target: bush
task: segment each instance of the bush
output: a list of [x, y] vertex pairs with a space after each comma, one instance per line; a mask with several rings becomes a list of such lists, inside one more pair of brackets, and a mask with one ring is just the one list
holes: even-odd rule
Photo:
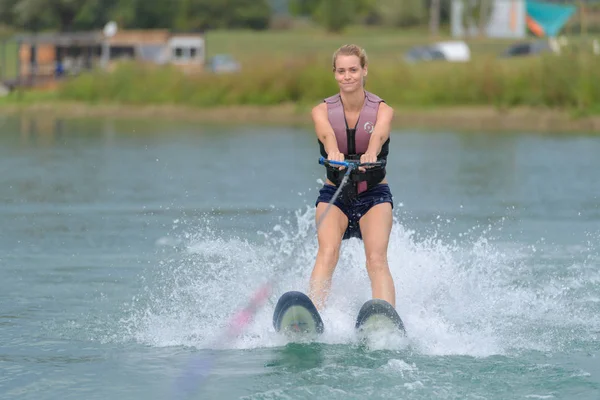
[[[412, 65], [390, 61], [371, 66], [366, 88], [382, 97], [390, 104], [401, 106], [447, 106], [458, 105], [541, 106], [598, 110], [600, 103], [600, 81], [595, 77], [600, 68], [600, 56], [568, 54], [562, 56], [551, 55], [519, 59], [482, 58], [466, 63], [435, 62]], [[189, 76], [172, 67], [143, 66], [132, 63], [120, 64], [113, 73], [95, 72], [69, 80], [59, 88], [59, 98], [90, 102], [114, 102], [134, 104], [184, 104], [204, 107], [230, 105], [270, 105], [291, 102], [303, 104], [314, 104], [338, 91], [329, 65], [310, 59], [268, 63], [260, 58], [253, 63], [245, 64], [241, 73], [216, 75], [205, 73]]]

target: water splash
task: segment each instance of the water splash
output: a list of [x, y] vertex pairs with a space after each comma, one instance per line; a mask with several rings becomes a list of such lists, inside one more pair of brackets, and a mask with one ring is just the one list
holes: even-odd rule
[[[590, 244], [559, 250], [542, 240], [534, 246], [505, 241], [494, 241], [493, 229], [501, 230], [501, 224], [485, 227], [480, 235], [464, 235], [460, 243], [438, 234], [420, 238], [395, 218], [390, 239], [388, 258], [396, 286], [397, 307], [409, 334], [409, 345], [419, 352], [434, 355], [457, 354], [484, 356], [522, 349], [546, 350], [560, 348], [568, 339], [581, 334], [592, 335], [600, 329], [598, 314], [600, 291], [589, 282], [600, 282], [597, 256]], [[240, 349], [279, 346], [284, 342], [272, 329], [272, 311], [279, 295], [288, 290], [306, 291], [317, 248], [316, 237], [311, 237], [315, 209], [308, 208], [283, 219], [268, 232], [259, 232], [257, 241], [225, 235], [212, 229], [208, 218], [200, 229], [186, 231], [175, 241], [181, 250], [161, 264], [158, 272], [144, 292], [134, 300], [121, 324], [128, 339], [154, 346], [180, 345], [207, 348], [224, 329], [228, 318], [241, 308], [254, 291], [275, 272], [280, 278], [273, 294], [243, 334], [234, 342], [223, 345], [229, 348]], [[321, 313], [327, 329], [321, 340], [326, 343], [355, 344], [354, 319], [362, 303], [371, 297], [362, 242], [354, 238], [343, 242], [327, 308]], [[552, 250], [558, 251], [565, 264], [557, 263], [557, 255], [544, 259]], [[396, 348], [399, 344], [395, 342], [382, 345]]]

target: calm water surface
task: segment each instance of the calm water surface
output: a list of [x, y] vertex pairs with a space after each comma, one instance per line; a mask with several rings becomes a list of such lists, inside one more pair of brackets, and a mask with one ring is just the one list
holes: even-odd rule
[[[353, 324], [357, 311], [370, 294], [361, 241], [354, 239], [344, 242], [328, 308], [323, 314], [327, 332], [317, 344], [286, 344], [271, 327], [272, 310], [278, 296], [286, 290], [306, 290], [316, 250], [313, 228], [315, 198], [324, 177], [313, 132], [303, 127], [195, 125], [169, 122], [90, 120], [45, 122], [2, 116], [0, 128], [0, 399], [171, 399], [179, 393], [176, 383], [183, 376], [193, 376], [199, 360], [215, 357], [208, 379], [196, 382], [191, 399], [600, 399], [600, 137], [588, 135], [480, 134], [398, 131], [392, 133], [388, 174], [395, 201], [389, 259], [397, 290], [397, 308], [407, 327], [408, 339], [383, 337], [361, 344], [354, 335]], [[272, 275], [278, 276], [275, 292], [243, 334], [232, 342], [218, 341], [230, 316]]]

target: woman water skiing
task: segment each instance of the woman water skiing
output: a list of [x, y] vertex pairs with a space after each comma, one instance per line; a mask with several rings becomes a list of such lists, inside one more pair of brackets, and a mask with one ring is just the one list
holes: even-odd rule
[[[395, 286], [388, 266], [387, 252], [392, 223], [393, 198], [385, 177], [385, 166], [352, 171], [351, 177], [321, 223], [318, 230], [318, 252], [310, 280], [309, 296], [319, 309], [323, 309], [331, 286], [331, 281], [338, 259], [342, 240], [355, 237], [363, 240], [365, 250], [367, 271], [370, 279], [373, 298], [385, 300], [395, 308]], [[355, 45], [344, 45], [333, 54], [333, 70], [340, 92], [313, 108], [312, 117], [322, 156], [331, 161], [351, 160], [370, 163], [387, 159], [393, 109], [380, 98], [364, 89], [365, 81], [368, 71], [366, 51]], [[327, 182], [320, 190], [316, 203], [316, 220], [320, 219], [341, 182], [345, 172], [336, 167], [327, 166]]]

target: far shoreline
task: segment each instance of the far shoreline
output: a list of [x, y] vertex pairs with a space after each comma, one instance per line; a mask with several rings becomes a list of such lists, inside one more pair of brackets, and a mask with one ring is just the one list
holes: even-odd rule
[[[0, 104], [0, 115], [18, 115], [45, 118], [73, 119], [94, 118], [164, 120], [218, 124], [311, 125], [310, 107], [293, 104], [286, 104], [271, 106], [256, 106], [252, 105], [205, 108], [177, 105], [153, 105], [93, 104], [78, 102], [55, 102], [24, 104]], [[392, 104], [395, 110], [394, 129], [451, 130], [484, 132], [492, 132], [589, 133], [600, 133], [600, 115], [594, 115], [575, 117], [572, 112], [553, 109], [520, 107], [502, 110], [492, 106], [463, 106], [428, 108], [406, 108]]]

